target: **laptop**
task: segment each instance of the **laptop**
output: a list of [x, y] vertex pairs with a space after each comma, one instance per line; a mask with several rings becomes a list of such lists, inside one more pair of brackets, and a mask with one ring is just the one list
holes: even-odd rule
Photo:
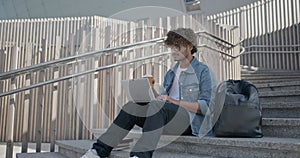
[[135, 103], [143, 104], [148, 103], [153, 100], [155, 100], [155, 97], [153, 91], [147, 78], [140, 78], [138, 79], [122, 80], [121, 83], [124, 91], [129, 102], [130, 101], [131, 101]]

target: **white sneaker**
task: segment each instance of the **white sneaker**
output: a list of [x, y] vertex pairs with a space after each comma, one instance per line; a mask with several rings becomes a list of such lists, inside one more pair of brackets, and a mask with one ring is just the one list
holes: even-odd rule
[[99, 158], [99, 157], [95, 149], [90, 149], [80, 158]]
[[134, 157], [129, 157], [132, 158], [140, 158], [136, 156], [132, 156]]

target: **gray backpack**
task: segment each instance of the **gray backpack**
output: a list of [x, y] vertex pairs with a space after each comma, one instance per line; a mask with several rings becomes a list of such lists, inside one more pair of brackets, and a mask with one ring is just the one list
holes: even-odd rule
[[[213, 132], [215, 136], [220, 137], [254, 137], [258, 138], [263, 136], [262, 131], [262, 112], [261, 114], [262, 109], [259, 100], [259, 96], [258, 91], [254, 85], [247, 81], [243, 80], [229, 80], [222, 83], [222, 84], [226, 84], [225, 95], [225, 99], [223, 107], [220, 115], [216, 123], [213, 128]], [[218, 99], [218, 94], [215, 98]]]

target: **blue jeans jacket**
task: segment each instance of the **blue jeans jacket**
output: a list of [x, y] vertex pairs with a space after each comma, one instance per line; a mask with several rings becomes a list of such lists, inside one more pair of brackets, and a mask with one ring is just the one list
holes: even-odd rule
[[[199, 135], [199, 131], [202, 123], [204, 119], [206, 113], [211, 99], [212, 88], [214, 83], [214, 80], [212, 76], [208, 66], [199, 61], [195, 56], [192, 60], [190, 65], [186, 71], [182, 71], [179, 78], [179, 89], [180, 93], [179, 96], [180, 100], [185, 101], [194, 102], [198, 102], [200, 105], [201, 114], [197, 114], [192, 112], [189, 112], [191, 124], [192, 132], [193, 135]], [[170, 90], [172, 86], [175, 75], [176, 70], [180, 64], [178, 62], [174, 67], [169, 70], [165, 76], [163, 84], [163, 88], [162, 95], [170, 95]]]

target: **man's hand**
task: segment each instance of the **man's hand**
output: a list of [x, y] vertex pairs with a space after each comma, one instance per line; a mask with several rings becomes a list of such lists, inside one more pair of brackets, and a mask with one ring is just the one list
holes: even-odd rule
[[161, 95], [156, 98], [158, 99], [168, 102], [178, 105], [179, 105], [179, 101], [174, 99], [167, 95]]
[[168, 101], [169, 98], [171, 98], [167, 95], [160, 95], [156, 98], [164, 101]]
[[182, 101], [176, 100], [172, 98], [167, 95], [161, 95], [156, 98], [164, 101], [169, 102], [182, 107], [192, 112], [196, 113], [201, 114], [200, 106], [198, 102], [192, 102]]

